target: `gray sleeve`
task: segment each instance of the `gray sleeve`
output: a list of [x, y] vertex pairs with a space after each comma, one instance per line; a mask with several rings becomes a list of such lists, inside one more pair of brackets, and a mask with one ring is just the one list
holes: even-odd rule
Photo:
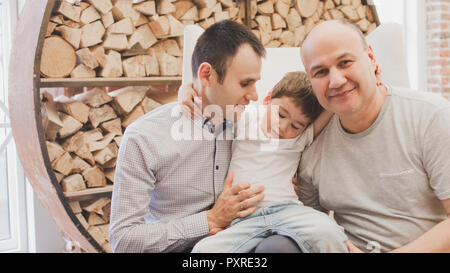
[[128, 130], [122, 140], [116, 167], [115, 179], [111, 205], [110, 230], [109, 238], [113, 252], [162, 252], [183, 251], [190, 247], [201, 238], [209, 234], [206, 212], [202, 212], [182, 218], [176, 219], [166, 222], [146, 223], [144, 219], [150, 214], [149, 206], [155, 186], [156, 180], [154, 172], [157, 161], [148, 142], [145, 142], [139, 133]]
[[[318, 191], [313, 184], [311, 178], [306, 170], [302, 171], [301, 170], [299, 166], [297, 177], [298, 179], [297, 185], [298, 185], [299, 192], [298, 193], [299, 199], [304, 205], [309, 206], [317, 210], [324, 212], [326, 212], [326, 210], [321, 207], [319, 197], [319, 193]], [[304, 167], [303, 163], [300, 167]]]
[[450, 108], [448, 107], [437, 112], [433, 119], [429, 123], [424, 133], [423, 142], [423, 163], [428, 176], [430, 185], [437, 197], [441, 200], [450, 199], [450, 162], [449, 158], [450, 152]]

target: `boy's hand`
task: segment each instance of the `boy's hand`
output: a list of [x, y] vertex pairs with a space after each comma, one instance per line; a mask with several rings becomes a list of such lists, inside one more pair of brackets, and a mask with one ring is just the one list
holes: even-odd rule
[[229, 226], [234, 219], [246, 217], [256, 211], [255, 203], [256, 204], [261, 201], [264, 197], [263, 191], [265, 187], [261, 186], [252, 188], [248, 182], [242, 182], [232, 187], [233, 177], [233, 172], [231, 171], [225, 181], [223, 192], [220, 195], [212, 209], [207, 211], [207, 217], [210, 234], [216, 233]]
[[178, 91], [178, 101], [183, 107], [183, 113], [187, 116], [194, 119], [199, 118], [202, 116], [202, 111], [201, 107], [202, 105], [202, 101], [197, 92], [193, 87], [192, 83], [181, 85]]

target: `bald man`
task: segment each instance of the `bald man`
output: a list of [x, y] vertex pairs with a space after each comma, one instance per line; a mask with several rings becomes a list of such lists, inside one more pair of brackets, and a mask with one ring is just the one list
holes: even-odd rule
[[450, 246], [450, 103], [437, 95], [382, 84], [380, 70], [371, 47], [367, 45], [359, 29], [344, 21], [327, 21], [315, 27], [309, 34], [302, 46], [302, 58], [315, 93], [321, 105], [327, 110], [335, 114], [326, 127], [310, 147], [304, 152], [300, 165], [299, 195], [302, 202], [317, 209], [333, 211], [335, 219], [345, 230], [351, 242], [348, 246], [350, 251], [411, 252], [449, 252]]

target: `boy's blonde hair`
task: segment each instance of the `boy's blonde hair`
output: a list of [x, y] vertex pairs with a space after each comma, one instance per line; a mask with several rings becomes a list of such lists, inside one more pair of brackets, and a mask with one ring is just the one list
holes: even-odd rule
[[306, 115], [312, 122], [320, 115], [323, 110], [322, 106], [319, 103], [314, 93], [310, 82], [305, 72], [298, 71], [296, 72], [290, 72], [285, 75], [280, 82], [276, 84], [272, 91], [271, 98], [280, 98], [286, 96], [292, 98], [295, 102], [298, 107], [300, 107], [304, 115]]

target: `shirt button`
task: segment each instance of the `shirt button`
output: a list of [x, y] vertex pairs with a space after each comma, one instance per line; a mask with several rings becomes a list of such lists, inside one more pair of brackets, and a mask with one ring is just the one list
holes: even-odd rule
[[219, 166], [217, 164], [216, 169], [217, 170], [219, 170]]

